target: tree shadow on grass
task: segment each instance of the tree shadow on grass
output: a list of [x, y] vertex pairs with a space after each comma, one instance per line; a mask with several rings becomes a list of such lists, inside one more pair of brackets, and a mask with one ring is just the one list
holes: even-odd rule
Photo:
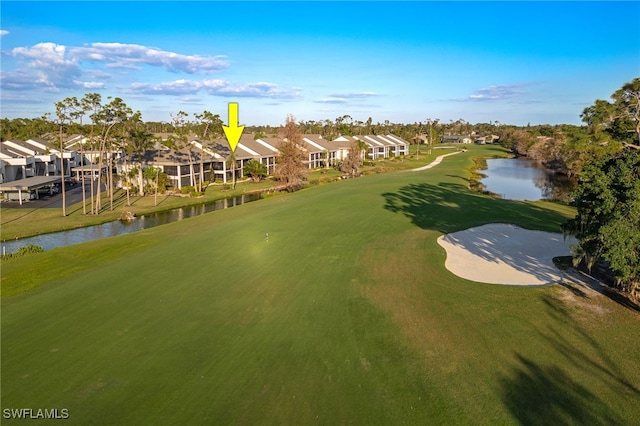
[[397, 192], [381, 194], [385, 199], [385, 208], [390, 211], [403, 214], [407, 217], [417, 226], [424, 229], [432, 229], [444, 233], [448, 233], [487, 223], [512, 223], [521, 227], [529, 229], [533, 228], [556, 232], [562, 232], [559, 224], [564, 222], [567, 218], [557, 212], [541, 208], [531, 203], [493, 198], [470, 191], [465, 185], [449, 183], [432, 184], [422, 183], [408, 185], [400, 188]]
[[[550, 328], [548, 332], [543, 332], [539, 334], [572, 364], [580, 366], [583, 370], [592, 371], [621, 387], [617, 393], [624, 389], [640, 397], [640, 389], [628, 381], [618, 366], [608, 355], [608, 349], [599, 344], [592, 336], [583, 329], [569, 313], [564, 303], [560, 300], [548, 295], [543, 295], [542, 299], [547, 309], [548, 314], [559, 324], [559, 328]], [[570, 335], [575, 336], [597, 355], [597, 359], [590, 356], [570, 345], [565, 337], [558, 330], [562, 330]]]
[[[516, 363], [511, 374], [500, 377], [503, 401], [514, 417], [522, 425], [570, 425], [574, 424], [605, 425], [620, 424], [624, 423], [616, 409], [600, 396], [607, 387], [608, 393], [629, 404], [633, 404], [640, 400], [640, 391], [637, 386], [627, 380], [625, 372], [621, 368], [608, 354], [609, 349], [592, 337], [572, 316], [562, 300], [546, 294], [541, 297], [548, 315], [554, 320], [555, 324], [544, 331], [538, 330], [537, 334], [549, 351], [548, 362], [542, 363], [516, 352]], [[599, 383], [598, 391], [593, 390], [578, 382], [575, 371], [588, 374], [590, 383]], [[573, 373], [564, 366], [571, 366]]]
[[640, 313], [640, 305], [631, 300], [629, 296], [622, 293], [617, 289], [606, 287], [602, 287], [603, 294], [615, 302], [624, 307], [633, 311]]
[[576, 424], [591, 425], [606, 425], [621, 424], [619, 420], [613, 411], [604, 404], [597, 395], [575, 381], [560, 368], [550, 365], [545, 366], [535, 362], [517, 353], [518, 365], [509, 379], [503, 377], [500, 381], [503, 388], [503, 398], [507, 407], [518, 422], [523, 425], [572, 425]]

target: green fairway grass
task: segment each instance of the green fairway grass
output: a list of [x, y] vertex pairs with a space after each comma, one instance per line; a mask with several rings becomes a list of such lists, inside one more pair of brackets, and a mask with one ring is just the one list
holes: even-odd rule
[[[435, 168], [419, 172], [401, 171], [367, 176], [271, 198], [134, 233], [8, 260], [2, 263], [1, 408], [68, 409], [66, 424], [88, 425], [307, 424], [541, 424], [638, 424], [640, 397], [640, 314], [604, 297], [571, 286], [517, 287], [483, 284], [462, 280], [444, 269], [445, 252], [435, 241], [440, 235], [485, 223], [506, 222], [528, 228], [559, 232], [559, 224], [575, 213], [569, 207], [547, 202], [528, 203], [493, 198], [468, 190], [474, 156], [504, 155], [497, 147], [485, 146], [446, 158]], [[33, 423], [2, 418], [2, 424]]]

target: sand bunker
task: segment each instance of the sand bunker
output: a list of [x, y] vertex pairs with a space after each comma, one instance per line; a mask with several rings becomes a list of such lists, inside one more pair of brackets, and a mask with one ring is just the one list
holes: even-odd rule
[[572, 237], [563, 238], [563, 234], [528, 230], [509, 224], [489, 224], [445, 235], [438, 238], [438, 242], [447, 252], [445, 267], [459, 277], [478, 282], [511, 285], [544, 285], [561, 281], [561, 273], [552, 262], [553, 257], [570, 255], [570, 245], [578, 242]]

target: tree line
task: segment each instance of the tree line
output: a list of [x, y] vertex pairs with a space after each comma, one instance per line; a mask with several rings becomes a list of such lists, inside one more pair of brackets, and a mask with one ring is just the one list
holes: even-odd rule
[[586, 164], [615, 154], [628, 149], [640, 150], [640, 111], [638, 106], [640, 99], [640, 77], [625, 84], [611, 95], [611, 100], [596, 100], [593, 105], [585, 108], [580, 116], [585, 125], [579, 126], [562, 124], [553, 126], [545, 125], [520, 127], [510, 126], [502, 126], [500, 130], [501, 143], [516, 155], [523, 156], [539, 161], [547, 166], [570, 176], [579, 176]]
[[597, 261], [605, 260], [614, 272], [616, 286], [627, 292], [636, 300], [640, 300], [640, 78], [636, 78], [612, 94], [611, 101], [597, 100], [583, 111], [581, 117], [587, 125], [585, 133], [579, 138], [571, 138], [566, 142], [575, 152], [565, 154], [564, 161], [575, 161], [579, 166], [578, 186], [573, 195], [577, 215], [562, 226], [565, 232], [576, 236], [580, 242], [574, 249], [574, 265], [583, 264], [590, 270]]
[[583, 265], [589, 272], [598, 261], [605, 261], [614, 273], [616, 286], [629, 294], [636, 300], [640, 300], [640, 78], [635, 78], [614, 92], [608, 100], [596, 99], [594, 103], [583, 110], [580, 116], [585, 125], [528, 126], [524, 127], [502, 126], [499, 132], [502, 144], [518, 156], [525, 156], [577, 179], [577, 188], [571, 195], [578, 214], [563, 225], [564, 232], [576, 236], [580, 243], [572, 248], [575, 266]]

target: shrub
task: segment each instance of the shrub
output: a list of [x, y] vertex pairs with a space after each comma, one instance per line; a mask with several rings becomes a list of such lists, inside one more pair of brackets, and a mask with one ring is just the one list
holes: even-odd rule
[[267, 167], [263, 164], [256, 160], [253, 159], [248, 161], [245, 165], [244, 170], [244, 174], [250, 177], [254, 183], [260, 182], [267, 174]]
[[182, 192], [180, 193], [187, 195], [185, 194], [190, 194], [190, 193], [195, 191], [195, 188], [192, 186], [183, 186], [180, 191]]
[[29, 254], [35, 253], [44, 252], [44, 248], [33, 244], [28, 245], [20, 248], [17, 252], [13, 253], [6, 254], [1, 256], [2, 260], [19, 257]]

